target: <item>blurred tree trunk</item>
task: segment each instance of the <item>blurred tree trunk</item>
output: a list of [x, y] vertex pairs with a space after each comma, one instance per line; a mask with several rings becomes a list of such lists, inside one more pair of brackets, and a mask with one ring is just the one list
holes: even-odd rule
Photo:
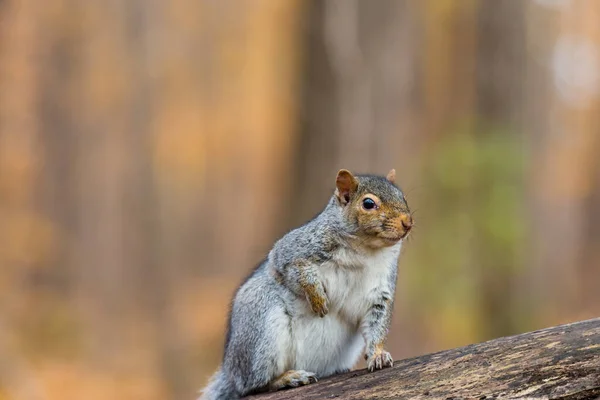
[[[460, 282], [464, 285], [473, 285], [473, 269], [477, 267], [474, 256], [470, 251], [471, 235], [455, 235], [457, 229], [469, 234], [473, 229], [469, 221], [461, 220], [460, 216], [475, 209], [477, 203], [468, 189], [473, 183], [475, 175], [469, 159], [463, 155], [464, 151], [453, 144], [474, 136], [474, 112], [476, 105], [476, 86], [475, 75], [477, 64], [477, 1], [431, 1], [419, 2], [423, 28], [422, 64], [418, 67], [422, 70], [424, 112], [421, 116], [423, 131], [420, 137], [424, 150], [420, 158], [425, 177], [418, 183], [426, 186], [423, 195], [418, 199], [417, 228], [414, 244], [419, 254], [411, 261], [415, 265], [403, 275], [407, 279], [402, 288], [409, 295], [405, 296], [407, 314], [405, 321], [418, 321], [407, 355], [413, 355], [432, 350], [432, 345], [446, 348], [463, 344], [466, 337], [475, 335], [476, 315], [477, 311], [470, 306], [477, 295], [473, 290], [463, 290], [459, 295], [450, 289]], [[452, 177], [438, 175], [437, 168], [448, 170], [443, 164], [445, 159], [451, 159], [459, 180], [467, 185], [461, 191], [448, 186]], [[420, 265], [434, 265], [437, 272], [428, 274], [421, 271]], [[444, 325], [444, 330], [435, 329], [434, 324]]]
[[[496, 154], [504, 150], [503, 144], [522, 140], [522, 122], [526, 60], [525, 3], [520, 0], [506, 0], [498, 2], [479, 1], [477, 15], [476, 79], [476, 105], [473, 110], [475, 135], [498, 135], [494, 142]], [[517, 333], [520, 322], [528, 317], [527, 310], [516, 308], [514, 299], [521, 295], [515, 289], [516, 277], [522, 264], [519, 256], [524, 244], [518, 243], [506, 244], [490, 233], [485, 219], [479, 219], [473, 247], [475, 255], [473, 272], [478, 279], [479, 302], [480, 306], [479, 339], [485, 339]], [[489, 175], [480, 176], [481, 181], [477, 183], [478, 202], [485, 208], [494, 190], [504, 183], [497, 172]], [[506, 153], [504, 162], [524, 165], [525, 152], [516, 154]], [[525, 201], [524, 197], [514, 200], [521, 208]], [[511, 219], [522, 219], [524, 215], [505, 215]], [[493, 169], [509, 170], [512, 168], [499, 165]], [[509, 178], [513, 186], [518, 183], [513, 179]], [[485, 148], [477, 150], [484, 153]]]
[[41, 157], [43, 151], [37, 137], [40, 121], [30, 115], [39, 100], [40, 81], [38, 64], [43, 48], [39, 27], [40, 15], [38, 3], [26, 0], [19, 2], [0, 2], [0, 120], [0, 343], [0, 397], [45, 400], [41, 382], [33, 371], [31, 363], [23, 354], [29, 340], [39, 338], [31, 334], [28, 316], [33, 313], [37, 318], [41, 312], [28, 306], [40, 298], [47, 299], [47, 293], [38, 294], [30, 290], [39, 280], [51, 280], [52, 274], [44, 273], [42, 266], [55, 255], [52, 224], [38, 212], [39, 202], [37, 185], [40, 181]]
[[476, 80], [476, 113], [486, 124], [497, 125], [508, 125], [514, 130], [514, 134], [520, 133], [515, 129], [520, 128], [523, 114], [525, 88], [523, 86], [525, 81], [526, 53], [526, 31], [525, 20], [526, 4], [519, 0], [507, 0], [500, 2], [480, 2], [477, 11], [477, 24], [476, 41], [477, 45]]

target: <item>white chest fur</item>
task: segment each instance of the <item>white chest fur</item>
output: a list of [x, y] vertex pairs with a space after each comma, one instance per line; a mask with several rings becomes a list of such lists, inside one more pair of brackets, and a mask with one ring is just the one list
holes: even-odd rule
[[343, 248], [335, 253], [332, 260], [322, 265], [320, 269], [321, 277], [327, 291], [330, 312], [350, 323], [359, 323], [372, 305], [385, 290], [391, 297], [391, 274], [396, 270], [401, 243], [394, 246], [376, 250], [368, 250], [360, 252]]
[[314, 372], [322, 377], [352, 367], [359, 356], [364, 342], [359, 330], [361, 321], [374, 303], [385, 291], [388, 296], [393, 296], [392, 276], [397, 266], [401, 243], [397, 245], [374, 251], [359, 252], [343, 248], [337, 251], [329, 262], [322, 264], [319, 268], [320, 276], [327, 291], [329, 313], [323, 318], [317, 317], [308, 307], [294, 320], [292, 329], [295, 352], [293, 369], [303, 369]]

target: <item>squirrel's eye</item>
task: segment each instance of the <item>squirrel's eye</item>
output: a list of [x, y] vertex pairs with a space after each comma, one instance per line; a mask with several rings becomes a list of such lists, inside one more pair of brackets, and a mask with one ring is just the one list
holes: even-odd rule
[[372, 209], [376, 207], [376, 205], [375, 201], [370, 198], [365, 198], [363, 201], [363, 208], [367, 210], [368, 210]]

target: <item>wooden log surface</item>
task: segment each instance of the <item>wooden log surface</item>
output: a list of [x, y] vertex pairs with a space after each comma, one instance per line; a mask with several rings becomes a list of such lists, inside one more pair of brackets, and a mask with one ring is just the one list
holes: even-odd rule
[[562, 399], [577, 400], [600, 399], [600, 318], [564, 325], [490, 341], [395, 362], [394, 367], [372, 373], [359, 370], [327, 378], [309, 386], [249, 397], [258, 400], [325, 399], [347, 400], [352, 399], [418, 399], [422, 400], [443, 399], [447, 400], [472, 399]]

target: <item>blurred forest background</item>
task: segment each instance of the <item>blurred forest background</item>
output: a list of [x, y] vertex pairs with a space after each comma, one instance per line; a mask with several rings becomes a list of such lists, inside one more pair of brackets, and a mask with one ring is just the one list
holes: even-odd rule
[[0, 399], [22, 400], [119, 399], [192, 399], [220, 362], [228, 304], [235, 288], [282, 234], [316, 214], [332, 193], [337, 169], [384, 174], [393, 167], [415, 213], [417, 229], [404, 249], [389, 348], [396, 359], [600, 315], [600, 0], [408, 0], [225, 0], [2, 0], [0, 12]]

